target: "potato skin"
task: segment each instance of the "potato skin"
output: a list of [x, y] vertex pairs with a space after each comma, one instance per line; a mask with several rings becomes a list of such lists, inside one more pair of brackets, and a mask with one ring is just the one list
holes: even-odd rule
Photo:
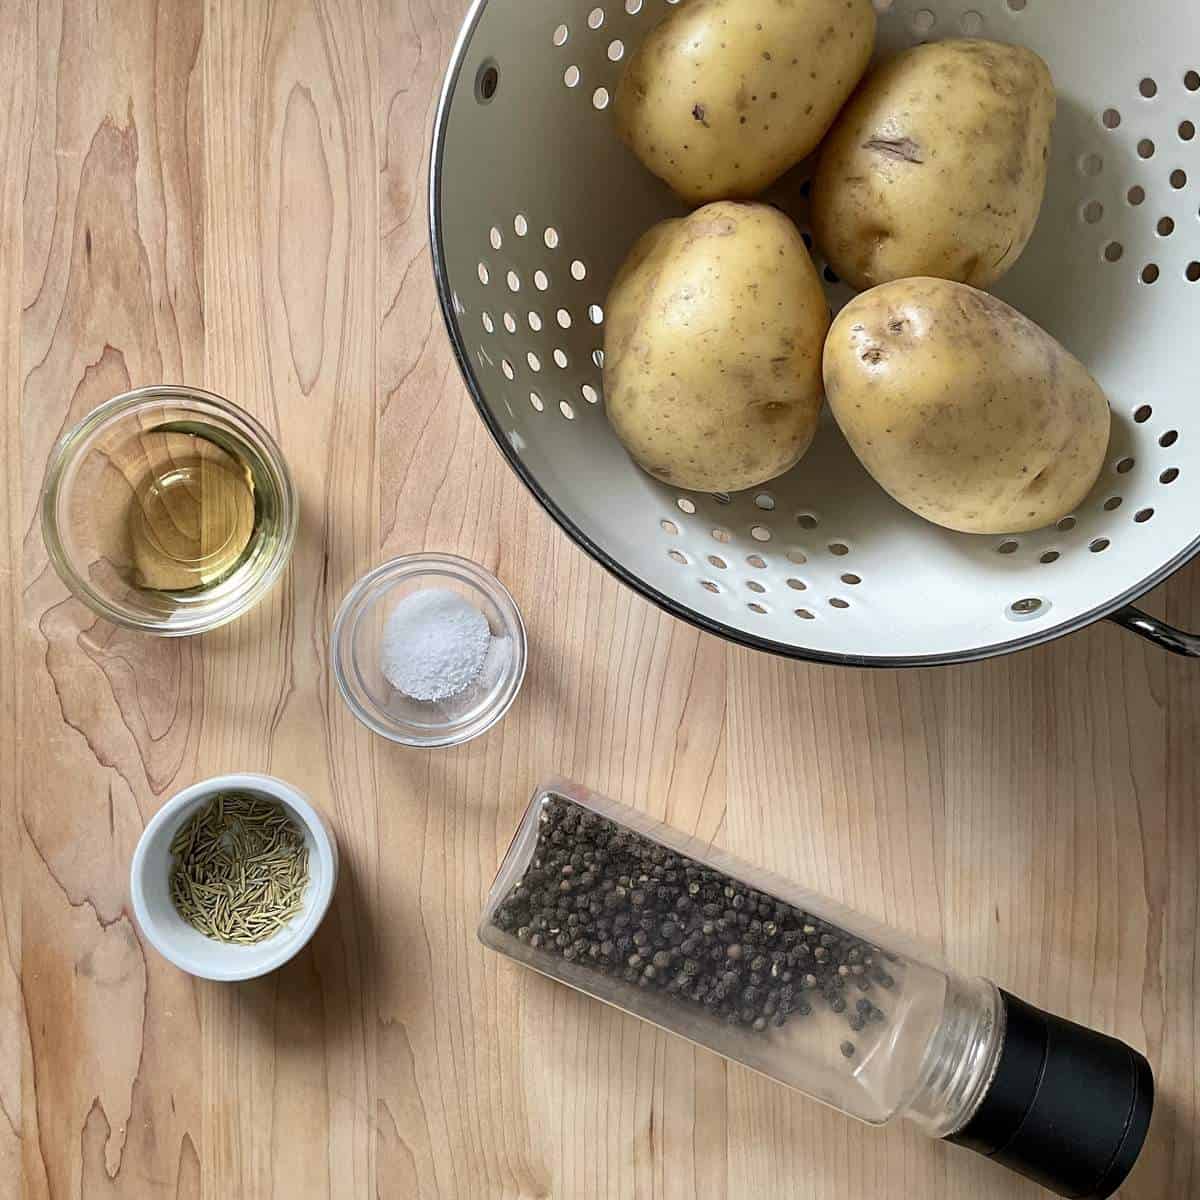
[[931, 522], [961, 532], [995, 534], [1023, 532], [1047, 526], [1073, 511], [1087, 497], [1103, 466], [1110, 438], [1111, 414], [1105, 395], [1083, 365], [1041, 328], [999, 299], [956, 282], [922, 277], [883, 285], [855, 298], [834, 321], [824, 352], [824, 379], [831, 410], [851, 446], [871, 475], [900, 503]]
[[661, 222], [640, 239], [616, 278], [606, 303], [604, 381], [606, 410], [614, 430], [637, 463], [661, 481], [688, 490], [731, 492], [756, 486], [789, 470], [811, 445], [822, 401], [821, 352], [830, 319], [826, 297], [800, 234], [787, 217], [767, 206], [718, 202], [681, 219]]
[[814, 181], [812, 220], [817, 243], [836, 272], [859, 291], [907, 276], [937, 276], [984, 289], [1002, 277], [1018, 260], [1033, 233], [1044, 199], [1050, 141], [1057, 103], [1052, 77], [1044, 62], [1029, 49], [964, 38], [918, 46], [873, 71], [843, 111], [823, 147]]
[[617, 89], [614, 108], [617, 131], [643, 163], [692, 205], [720, 199], [751, 199], [815, 149], [866, 70], [874, 48], [876, 17], [870, 0], [685, 0], [649, 34], [626, 68]]

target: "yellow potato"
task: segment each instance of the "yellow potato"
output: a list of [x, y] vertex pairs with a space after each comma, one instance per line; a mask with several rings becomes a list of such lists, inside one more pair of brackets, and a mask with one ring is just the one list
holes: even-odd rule
[[817, 242], [833, 269], [857, 290], [911, 276], [935, 276], [986, 288], [1006, 273], [1022, 254], [1034, 230], [1044, 198], [1050, 140], [1056, 109], [1055, 85], [1046, 64], [1029, 49], [976, 40], [953, 40], [918, 46], [873, 71], [843, 111], [823, 147], [814, 182], [812, 219]]
[[1084, 366], [1047, 333], [1006, 303], [968, 286], [940, 279], [918, 278], [885, 284], [856, 298], [835, 320], [824, 351], [824, 381], [831, 409], [847, 440], [871, 475], [901, 504], [938, 525], [968, 533], [1014, 533], [1045, 527], [1071, 512], [1084, 500], [1100, 475], [1109, 443], [1111, 416], [1106, 396]]
[[727, 493], [756, 486], [790, 469], [812, 442], [821, 405], [821, 350], [830, 320], [826, 297], [799, 232], [786, 217], [771, 207], [720, 202], [701, 209], [685, 219], [665, 221], [644, 234], [617, 276], [606, 303], [604, 381], [606, 410], [615, 432], [637, 462], [658, 479], [684, 489]]
[[814, 150], [867, 68], [873, 51], [876, 19], [869, 0], [685, 0], [650, 33], [626, 67], [617, 90], [614, 109], [618, 132], [650, 171], [662, 178], [688, 203], [752, 198]]

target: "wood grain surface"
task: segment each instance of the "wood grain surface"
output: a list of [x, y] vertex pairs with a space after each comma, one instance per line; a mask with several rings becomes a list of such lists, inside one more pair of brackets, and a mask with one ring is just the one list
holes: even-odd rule
[[[565, 773], [925, 937], [962, 967], [1148, 1050], [1161, 1090], [1148, 1148], [1123, 1198], [1179, 1200], [1200, 1196], [1200, 882], [1200, 671], [1106, 627], [1003, 661], [945, 671], [864, 673], [791, 664], [727, 646], [670, 619], [617, 585], [555, 529], [507, 469], [467, 402], [436, 309], [426, 242], [425, 171], [436, 94], [465, 0], [0, 0], [0, 439], [5, 501], [0, 568], [0, 1199], [605, 1197], [722, 1200], [1032, 1200], [1042, 1192], [983, 1161], [900, 1128], [870, 1130], [759, 1077], [484, 954], [473, 933], [481, 902], [530, 790], [547, 773]], [[161, 642], [105, 626], [69, 596], [46, 559], [36, 514], [43, 469], [54, 438], [101, 400], [137, 384], [198, 383], [254, 411], [278, 436], [302, 492], [301, 534], [290, 573], [254, 613], [211, 637]], [[140, 830], [168, 795], [202, 777], [233, 769], [274, 771], [305, 788], [336, 824], [345, 866], [333, 910], [309, 948], [275, 976], [241, 986], [198, 983], [166, 964], [142, 940], [131, 916], [126, 872]], [[465, 749], [421, 755], [375, 740], [348, 716], [331, 678], [326, 635], [341, 596], [360, 573], [392, 555], [425, 547], [466, 554], [500, 573], [524, 608], [534, 652], [525, 692], [501, 728]], [[1200, 627], [1200, 570], [1188, 569], [1150, 602], [1180, 625]]]

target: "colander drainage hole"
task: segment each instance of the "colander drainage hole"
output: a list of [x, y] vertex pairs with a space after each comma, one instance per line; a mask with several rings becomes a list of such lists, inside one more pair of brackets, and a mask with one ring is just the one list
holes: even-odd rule
[[749, 580], [746, 585], [749, 590], [757, 594], [764, 594], [767, 590], [765, 586], [754, 580]]
[[1184, 80], [1185, 87], [1192, 92], [1200, 91], [1200, 72], [1193, 70], [1189, 70], [1186, 74]]
[[1174, 430], [1169, 430], [1159, 437], [1159, 444], [1164, 448], [1169, 448], [1177, 442], [1179, 437], [1178, 431]]
[[802, 591], [807, 590], [807, 584], [803, 581], [795, 577], [791, 577], [786, 580], [787, 585], [791, 590]]
[[1185, 271], [1185, 276], [1188, 281], [1192, 283], [1200, 282], [1200, 261], [1191, 261], [1188, 265]]
[[493, 226], [489, 233], [489, 240], [493, 249], [498, 250], [502, 249], [503, 241], [499, 229]]
[[608, 90], [604, 87], [599, 87], [594, 91], [592, 99], [593, 107], [598, 110], [603, 110], [607, 108], [609, 103], [610, 97]]
[[1058, 561], [1061, 556], [1060, 552], [1051, 550], [1043, 553], [1040, 557], [1039, 562], [1045, 565], [1048, 565]]
[[567, 420], [575, 420], [575, 413], [573, 408], [567, 400], [560, 400], [559, 407], [562, 414]]
[[528, 315], [528, 322], [532, 331], [536, 332], [540, 332], [544, 326], [540, 314], [535, 311], [530, 311]]
[[566, 369], [569, 363], [566, 353], [560, 348], [556, 348], [553, 353], [553, 357], [556, 364], [560, 369]]
[[515, 334], [517, 326], [516, 319], [512, 313], [505, 311], [503, 318], [504, 327], [509, 334]]
[[727, 544], [732, 541], [732, 535], [730, 531], [724, 528], [718, 527], [711, 530], [711, 535], [718, 543]]
[[849, 586], [856, 586], [862, 583], [861, 577], [851, 573], [847, 573], [840, 576], [841, 581]]
[[1006, 616], [1011, 620], [1017, 621], [1028, 620], [1045, 615], [1050, 606], [1049, 602], [1039, 597], [1026, 597], [1013, 602], [1006, 610]]
[[767, 511], [773, 511], [775, 507], [775, 502], [773, 497], [768, 493], [761, 493], [755, 497], [755, 504], [760, 510]]
[[1188, 177], [1185, 171], [1181, 169], [1177, 169], [1170, 175], [1170, 182], [1172, 187], [1176, 190], [1181, 190], [1187, 186], [1188, 181]]
[[1150, 139], [1143, 139], [1138, 142], [1137, 151], [1141, 158], [1147, 160], [1153, 157], [1156, 151], [1155, 143]]
[[555, 46], [561, 47], [567, 42], [569, 35], [568, 27], [564, 24], [560, 24], [554, 31], [552, 37], [552, 41]]
[[671, 560], [680, 565], [688, 565], [689, 561], [684, 553], [676, 549], [672, 549], [668, 552], [668, 556]]
[[746, 561], [748, 565], [756, 569], [764, 569], [768, 566], [766, 560], [761, 556], [757, 554], [752, 554], [747, 557]]
[[563, 78], [565, 86], [572, 89], [579, 84], [581, 77], [581, 72], [577, 65], [572, 64], [565, 70]]
[[1109, 108], [1104, 111], [1102, 115], [1102, 123], [1106, 129], [1113, 130], [1119, 128], [1122, 122], [1122, 117], [1120, 111], [1114, 108]]
[[844, 557], [850, 553], [850, 547], [844, 543], [838, 542], [833, 542], [828, 545], [829, 552], [833, 555], [839, 557]]
[[795, 610], [795, 615], [799, 618], [805, 620], [815, 620], [815, 614], [806, 609], [801, 608]]
[[494, 333], [495, 326], [492, 317], [486, 311], [481, 314], [482, 325], [488, 334]]
[[1157, 282], [1160, 277], [1160, 268], [1155, 263], [1150, 263], [1145, 266], [1141, 274], [1141, 279], [1144, 284], [1151, 285]]
[[1142, 97], [1148, 99], [1152, 99], [1158, 95], [1158, 85], [1154, 79], [1148, 77], [1142, 79], [1139, 85], [1139, 91]]
[[710, 555], [706, 558], [709, 564], [718, 569], [723, 570], [727, 569], [727, 564], [725, 560], [716, 555]]
[[1061, 519], [1057, 524], [1056, 528], [1062, 532], [1068, 532], [1074, 529], [1077, 524], [1077, 519], [1072, 516], [1068, 516]]
[[1160, 475], [1159, 480], [1162, 485], [1169, 485], [1176, 481], [1179, 477], [1180, 473], [1179, 469], [1174, 467], [1164, 470]]
[[757, 602], [750, 602], [747, 606], [750, 611], [760, 615], [765, 615], [768, 611], [763, 605]]
[[808, 530], [814, 529], [818, 526], [819, 522], [817, 517], [810, 513], [803, 513], [797, 516], [797, 521], [801, 528]]
[[1103, 158], [1098, 154], [1094, 153], [1090, 153], [1081, 157], [1080, 164], [1080, 169], [1083, 175], [1089, 177], [1094, 177], [1102, 174], [1104, 163]]
[[1121, 507], [1123, 503], [1123, 498], [1119, 496], [1113, 496], [1108, 499], [1103, 506], [1105, 511], [1114, 512]]
[[1156, 227], [1157, 233], [1162, 237], [1170, 237], [1175, 231], [1175, 223], [1173, 219], [1166, 216], [1160, 219]]
[[1107, 262], [1112, 263], [1116, 263], [1120, 261], [1124, 254], [1124, 248], [1122, 244], [1118, 242], [1111, 242], [1105, 247], [1104, 256]]
[[615, 39], [609, 45], [607, 51], [607, 55], [610, 61], [617, 62], [621, 60], [624, 55], [625, 49], [624, 44], [620, 39]]
[[1130, 188], [1127, 197], [1128, 203], [1132, 206], [1136, 207], [1142, 205], [1146, 198], [1145, 190], [1140, 186], [1136, 185]]
[[1136, 513], [1134, 519], [1136, 523], [1145, 524], [1153, 518], [1155, 510], [1152, 508], [1144, 508]]
[[1126, 474], [1130, 472], [1135, 465], [1136, 461], [1133, 457], [1124, 457], [1115, 464], [1115, 469], [1118, 474]]
[[587, 21], [589, 28], [595, 30], [600, 28], [604, 24], [605, 15], [602, 8], [597, 7], [592, 9], [588, 16]]
[[696, 510], [696, 506], [694, 502], [685, 497], [679, 497], [676, 502], [679, 509], [686, 514], [691, 515], [695, 514]]
[[595, 387], [590, 384], [584, 384], [581, 388], [581, 393], [587, 403], [592, 404], [598, 403], [599, 395]]
[[1019, 548], [1019, 543], [1012, 540], [1008, 540], [1001, 543], [996, 549], [998, 554], [1005, 555], [1013, 555]]
[[559, 235], [557, 230], [552, 227], [547, 227], [543, 235], [543, 240], [548, 249], [556, 249], [559, 243]]
[[834, 597], [829, 599], [829, 605], [836, 609], [842, 610], [850, 608], [849, 602], [839, 597]]
[[771, 538], [771, 531], [766, 527], [761, 525], [757, 525], [750, 528], [751, 535], [756, 541], [763, 542], [768, 542]]
[[662, 519], [659, 526], [669, 535], [676, 536], [679, 532], [679, 528], [675, 522], [668, 519]]
[[1007, 7], [1013, 12], [1023, 12], [1027, 6], [1027, 0], [1007, 0]]
[[1196, 133], [1196, 126], [1191, 120], [1184, 120], [1179, 127], [1178, 133], [1181, 140], [1187, 142], [1194, 140]]
[[1089, 550], [1093, 553], [1100, 553], [1106, 550], [1111, 544], [1110, 540], [1106, 538], [1097, 538], [1090, 543]]
[[538, 412], [542, 412], [544, 409], [544, 404], [541, 398], [537, 392], [531, 391], [529, 395], [531, 406]]
[[1104, 215], [1104, 208], [1101, 202], [1093, 200], [1086, 205], [1083, 210], [1083, 218], [1086, 223], [1091, 224], [1096, 224], [1100, 222]]
[[625, 11], [630, 15], [636, 15], [642, 10], [643, 4], [643, 0], [625, 0]]
[[514, 224], [514, 231], [518, 236], [523, 238], [527, 235], [529, 227], [527, 218], [523, 214], [519, 213], [514, 216], [513, 226]]
[[1139, 424], [1143, 424], [1149, 420], [1153, 413], [1153, 408], [1149, 405], [1141, 405], [1134, 413], [1134, 421]]
[[805, 565], [808, 561], [807, 556], [804, 552], [794, 547], [787, 552], [787, 557], [789, 561], [796, 565]]
[[700, 586], [712, 594], [719, 594], [721, 590], [720, 586], [716, 582], [709, 580], [700, 580]]
[[485, 60], [480, 66], [476, 74], [475, 93], [477, 102], [483, 104], [490, 103], [498, 91], [500, 76], [498, 67], [494, 60]]

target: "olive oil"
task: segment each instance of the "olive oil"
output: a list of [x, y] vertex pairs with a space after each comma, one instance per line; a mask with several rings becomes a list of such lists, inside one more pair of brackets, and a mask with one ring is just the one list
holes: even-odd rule
[[277, 503], [248, 448], [223, 430], [190, 421], [165, 424], [144, 431], [121, 454], [120, 470], [129, 488], [126, 522], [131, 558], [131, 582], [141, 590], [199, 598], [230, 580], [278, 534]]

